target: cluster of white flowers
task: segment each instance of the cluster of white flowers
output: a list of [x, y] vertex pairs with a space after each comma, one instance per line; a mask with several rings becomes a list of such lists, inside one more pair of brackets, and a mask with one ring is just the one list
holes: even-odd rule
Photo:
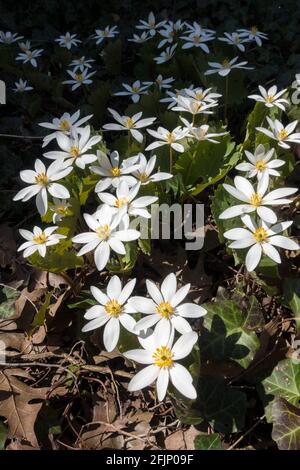
[[[245, 259], [245, 264], [248, 271], [253, 271], [258, 265], [264, 254], [276, 263], [282, 263], [277, 247], [287, 250], [299, 250], [299, 246], [296, 242], [285, 236], [277, 234], [285, 231], [292, 225], [292, 221], [277, 222], [277, 215], [271, 207], [276, 207], [289, 204], [293, 201], [287, 197], [296, 193], [298, 188], [288, 188], [280, 187], [268, 192], [271, 178], [281, 176], [276, 169], [284, 165], [286, 160], [276, 158], [275, 147], [267, 150], [263, 144], [259, 144], [253, 153], [245, 151], [248, 162], [237, 164], [236, 169], [247, 173], [247, 178], [239, 176], [234, 177], [234, 186], [226, 184], [223, 185], [227, 192], [241, 203], [230, 207], [220, 214], [220, 219], [227, 219], [235, 217], [240, 217], [244, 227], [231, 229], [225, 232], [224, 236], [233, 242], [228, 246], [233, 249], [244, 249], [250, 247]], [[272, 130], [257, 126], [256, 130], [277, 141], [279, 148], [290, 149], [290, 143], [300, 143], [300, 133], [292, 133], [298, 124], [296, 120], [286, 126], [276, 119], [274, 121], [266, 115], [267, 122]], [[250, 98], [262, 103], [269, 109], [275, 106], [284, 111], [288, 100], [280, 98], [287, 90], [278, 91], [276, 85], [267, 90], [259, 85], [260, 95], [249, 95]], [[256, 177], [257, 182], [254, 186], [248, 179]], [[254, 214], [255, 220], [248, 214]]]

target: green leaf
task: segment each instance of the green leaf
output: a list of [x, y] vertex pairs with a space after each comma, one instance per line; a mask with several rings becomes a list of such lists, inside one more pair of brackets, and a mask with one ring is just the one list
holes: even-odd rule
[[90, 308], [90, 307], [98, 304], [98, 303], [94, 298], [89, 290], [82, 290], [78, 296], [75, 298], [77, 298], [76, 302], [74, 302], [67, 304], [69, 309], [86, 309]]
[[270, 376], [265, 379], [262, 384], [267, 395], [271, 395], [283, 398], [293, 405], [299, 405], [300, 401], [300, 372], [299, 361], [294, 360], [289, 358], [279, 362], [273, 370]]
[[1, 420], [0, 422], [0, 450], [4, 450], [5, 448], [5, 444], [7, 437], [8, 432], [7, 428], [3, 422]]
[[147, 255], [150, 256], [151, 254], [151, 242], [150, 238], [145, 239], [139, 238], [138, 241], [138, 245], [142, 252]]
[[284, 303], [289, 306], [289, 307], [295, 315], [298, 335], [300, 335], [300, 279], [294, 278], [285, 278], [283, 288], [284, 299]]
[[38, 326], [42, 326], [44, 323], [47, 310], [50, 304], [51, 296], [52, 298], [53, 291], [51, 291], [46, 294], [46, 297], [42, 305], [39, 310], [35, 316], [31, 325], [32, 328], [34, 328]]
[[244, 313], [238, 303], [230, 300], [225, 300], [214, 303], [203, 304], [203, 307], [206, 308], [208, 313], [203, 317], [203, 322], [204, 330], [200, 338], [200, 347], [201, 355], [209, 360], [222, 361], [235, 361], [243, 367], [247, 368], [253, 358], [255, 353], [259, 347], [259, 341], [254, 331], [249, 328], [249, 318]]
[[300, 409], [292, 405], [283, 398], [276, 398], [273, 403], [272, 410], [273, 424], [272, 437], [276, 442], [280, 450], [300, 450]]
[[50, 272], [57, 273], [66, 271], [70, 269], [74, 269], [83, 266], [83, 257], [78, 257], [74, 251], [66, 251], [61, 254], [54, 251], [48, 251], [43, 259], [38, 253], [36, 253], [29, 257], [29, 260], [32, 265], [40, 269]]
[[216, 433], [213, 434], [196, 436], [195, 440], [194, 441], [194, 445], [196, 450], [222, 450], [222, 447], [220, 435]]
[[15, 302], [18, 298], [20, 296], [20, 292], [7, 286], [2, 288], [1, 295], [1, 299], [5, 300], [0, 303], [0, 319], [5, 319], [14, 316], [15, 312]]

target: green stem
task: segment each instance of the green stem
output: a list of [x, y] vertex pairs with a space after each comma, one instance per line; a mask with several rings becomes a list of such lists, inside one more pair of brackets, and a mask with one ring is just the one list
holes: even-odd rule
[[225, 98], [224, 115], [224, 120], [227, 125], [227, 114], [228, 98], [229, 80], [229, 75], [226, 75], [225, 80]]
[[132, 145], [131, 137], [131, 133], [132, 132], [128, 131], [128, 155], [130, 155], [131, 143]]
[[173, 166], [173, 159], [172, 148], [170, 144], [169, 149], [169, 169], [171, 174], [172, 174]]

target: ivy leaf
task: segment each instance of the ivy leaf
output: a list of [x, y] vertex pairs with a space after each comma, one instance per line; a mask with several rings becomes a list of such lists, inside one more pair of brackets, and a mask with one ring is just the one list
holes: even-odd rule
[[222, 446], [221, 442], [220, 435], [216, 433], [208, 435], [202, 435], [196, 436], [195, 440], [194, 441], [194, 445], [196, 450], [222, 450]]
[[273, 424], [272, 437], [276, 442], [280, 450], [300, 450], [300, 408], [295, 407], [283, 398], [276, 398], [273, 403], [272, 410]]
[[259, 347], [259, 341], [255, 333], [248, 326], [248, 318], [241, 309], [240, 305], [233, 301], [229, 300], [224, 300], [217, 303], [208, 303], [203, 305], [206, 309], [208, 313], [203, 318], [204, 331], [202, 333], [200, 340], [200, 345], [201, 355], [211, 360], [222, 361], [235, 361], [246, 369], [252, 360], [256, 351]]
[[15, 313], [15, 302], [18, 298], [20, 296], [20, 292], [7, 286], [2, 289], [2, 293], [1, 298], [2, 296], [5, 300], [0, 303], [0, 318], [4, 319], [12, 317]]
[[273, 370], [270, 376], [265, 379], [262, 384], [266, 393], [274, 396], [283, 398], [293, 405], [299, 405], [300, 401], [300, 370], [299, 363], [295, 360], [290, 359], [286, 359], [280, 362]]

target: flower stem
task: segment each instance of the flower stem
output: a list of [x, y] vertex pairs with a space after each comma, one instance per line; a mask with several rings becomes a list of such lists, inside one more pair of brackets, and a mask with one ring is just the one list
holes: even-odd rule
[[225, 80], [225, 98], [224, 115], [224, 120], [227, 124], [227, 114], [228, 98], [229, 80], [229, 75], [226, 75]]
[[172, 174], [173, 164], [173, 159], [172, 148], [170, 144], [169, 149], [169, 169], [171, 174]]

